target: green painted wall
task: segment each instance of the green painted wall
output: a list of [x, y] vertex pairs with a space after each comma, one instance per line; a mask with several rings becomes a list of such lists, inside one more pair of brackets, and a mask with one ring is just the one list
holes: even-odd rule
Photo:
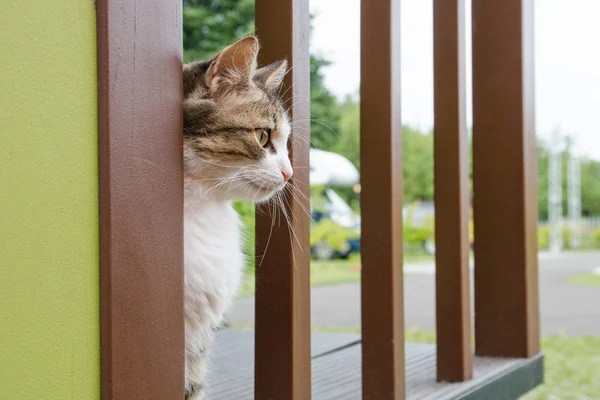
[[0, 4], [0, 331], [0, 399], [91, 400], [100, 398], [98, 212], [96, 36], [94, 0], [2, 0]]

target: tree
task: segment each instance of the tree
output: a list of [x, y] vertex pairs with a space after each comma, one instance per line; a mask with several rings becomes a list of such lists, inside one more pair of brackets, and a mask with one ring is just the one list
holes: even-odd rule
[[[254, 32], [254, 0], [183, 0], [183, 35], [184, 61], [203, 59], [210, 59], [221, 49], [242, 37]], [[330, 93], [324, 85], [323, 68], [329, 65], [329, 61], [319, 56], [311, 55], [310, 59], [311, 135], [312, 146], [325, 150], [331, 150], [337, 140], [337, 134], [339, 127], [340, 114], [335, 96]]]
[[[590, 216], [600, 216], [600, 163], [597, 161], [583, 158], [581, 161], [581, 195], [582, 215], [587, 217]], [[538, 138], [537, 145], [538, 179], [538, 202], [539, 216], [540, 220], [548, 220], [548, 173], [549, 145], [542, 139]], [[561, 166], [563, 194], [563, 216], [568, 216], [568, 172], [567, 168], [569, 155], [572, 150], [572, 140], [567, 137], [565, 149], [561, 153], [562, 164]]]
[[322, 72], [322, 68], [330, 65], [329, 61], [323, 58], [311, 54], [310, 61], [310, 92], [311, 120], [310, 124], [311, 134], [311, 146], [324, 150], [332, 151], [339, 140], [339, 127], [341, 115], [338, 103], [336, 97], [324, 86], [324, 77]]
[[[404, 189], [404, 199], [407, 203], [412, 201], [433, 199], [433, 136], [431, 132], [423, 133], [409, 126], [403, 126], [402, 130], [403, 140], [403, 167]], [[347, 97], [340, 107], [341, 113], [339, 139], [332, 150], [344, 156], [360, 169], [360, 108], [358, 103]]]
[[413, 201], [424, 200], [432, 200], [434, 187], [433, 170], [434, 166], [433, 147], [433, 135], [431, 132], [423, 133], [409, 126], [403, 126], [403, 167], [404, 189], [404, 202], [408, 203]]
[[582, 213], [585, 216], [600, 216], [600, 162], [592, 160], [583, 159], [581, 165], [581, 177]]
[[210, 59], [221, 49], [246, 35], [254, 32], [254, 0], [183, 0], [183, 37], [184, 61], [188, 62], [192, 60], [205, 59]]
[[332, 150], [333, 151], [342, 155], [349, 159], [357, 168], [360, 168], [360, 109], [359, 104], [353, 101], [351, 97], [347, 97], [341, 105], [340, 110], [341, 117], [339, 125], [339, 138]]

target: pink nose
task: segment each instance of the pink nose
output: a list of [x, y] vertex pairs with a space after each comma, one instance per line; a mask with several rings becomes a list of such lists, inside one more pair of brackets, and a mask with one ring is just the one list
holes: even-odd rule
[[289, 172], [283, 171], [282, 172], [283, 178], [285, 183], [286, 182], [293, 176], [293, 171], [290, 170]]

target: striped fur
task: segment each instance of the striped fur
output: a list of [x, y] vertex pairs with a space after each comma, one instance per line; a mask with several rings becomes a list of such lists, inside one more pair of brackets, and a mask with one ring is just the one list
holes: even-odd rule
[[[286, 69], [286, 61], [281, 61], [257, 70], [256, 61], [259, 46], [256, 38], [248, 37], [233, 44], [208, 61], [193, 62], [184, 66], [184, 130], [184, 243], [186, 354], [186, 400], [204, 400], [204, 378], [208, 365], [208, 355], [216, 329], [220, 326], [240, 283], [244, 264], [239, 218], [231, 206], [231, 201], [244, 200], [257, 203], [268, 200], [273, 194], [282, 189], [293, 172], [288, 155], [287, 143], [290, 133], [290, 122], [278, 95]], [[259, 139], [267, 137], [268, 141], [262, 144]]]

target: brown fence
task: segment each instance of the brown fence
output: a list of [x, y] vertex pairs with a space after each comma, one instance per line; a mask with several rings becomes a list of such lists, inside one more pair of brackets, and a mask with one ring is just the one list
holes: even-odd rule
[[[486, 1], [473, 0], [473, 199], [475, 234], [475, 350], [476, 355], [526, 357], [539, 352], [536, 221], [537, 217], [536, 175], [533, 94], [533, 0]], [[402, 148], [400, 97], [400, 0], [363, 0], [361, 7], [361, 81], [362, 341], [363, 399], [405, 398], [402, 247]], [[473, 374], [469, 283], [468, 198], [468, 142], [465, 115], [465, 8], [463, 0], [434, 0], [434, 24], [436, 269], [438, 380], [467, 381]], [[257, 271], [255, 396], [259, 399], [310, 399], [310, 342], [309, 219], [300, 198], [287, 198], [294, 234], [276, 226], [268, 252]], [[293, 164], [308, 167], [309, 64], [308, 57], [308, 0], [256, 0], [256, 30], [263, 44], [263, 63], [286, 57], [293, 67], [286, 83], [293, 88], [286, 95], [295, 121], [292, 144]], [[257, 223], [257, 254], [263, 254], [271, 224], [269, 216], [260, 216]], [[308, 197], [308, 168], [298, 168], [293, 184]]]
[[[136, 3], [103, 0], [98, 2], [101, 270], [102, 398], [174, 399], [183, 397], [182, 202], [181, 177], [181, 1], [140, 0]], [[527, 357], [539, 352], [536, 234], [537, 205], [533, 94], [533, 0], [473, 0], [473, 196], [475, 235], [475, 355]], [[362, 387], [364, 399], [405, 398], [405, 379], [402, 254], [402, 147], [400, 97], [400, 0], [363, 0], [361, 7], [361, 47], [362, 321]], [[285, 198], [292, 229], [274, 224], [269, 251], [257, 269], [255, 367], [255, 395], [256, 399], [307, 400], [311, 394], [309, 244], [308, 187], [309, 121], [309, 23], [308, 0], [256, 0], [256, 29], [262, 43], [261, 64], [287, 57], [291, 70], [286, 79], [286, 100], [294, 120], [291, 152], [296, 171], [291, 184], [302, 194]], [[462, 382], [473, 375], [468, 259], [468, 151], [465, 121], [464, 0], [434, 0], [435, 155], [437, 344], [437, 379]], [[272, 223], [268, 211], [257, 216], [257, 254], [264, 254]], [[136, 73], [136, 66], [143, 65], [145, 74]]]

